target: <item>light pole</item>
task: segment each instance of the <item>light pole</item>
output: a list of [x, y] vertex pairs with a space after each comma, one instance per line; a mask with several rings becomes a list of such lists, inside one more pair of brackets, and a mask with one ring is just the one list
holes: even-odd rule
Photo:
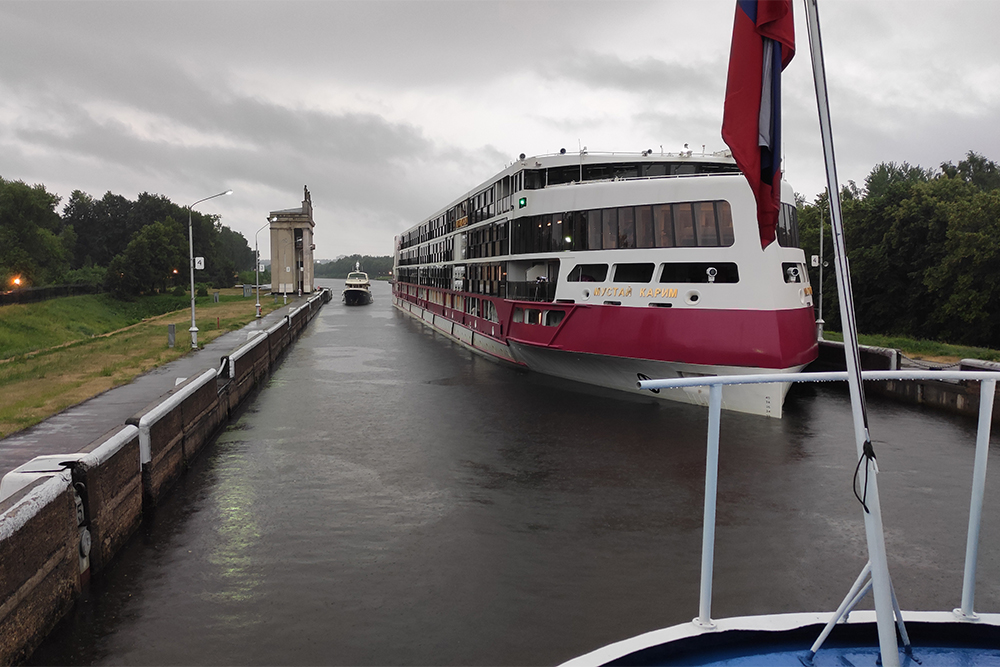
[[259, 232], [262, 231], [271, 224], [271, 220], [269, 217], [268, 222], [255, 232], [255, 248], [256, 262], [255, 266], [256, 274], [256, 317], [261, 318], [260, 289], [259, 279], [260, 261], [258, 239]]
[[233, 190], [228, 190], [223, 192], [201, 199], [188, 206], [189, 212], [189, 249], [190, 271], [191, 301], [191, 326], [190, 330], [192, 343], [192, 349], [198, 349], [197, 338], [197, 332], [195, 306], [195, 287], [194, 276], [195, 262], [193, 252], [192, 210], [194, 206], [204, 201], [218, 197], [232, 194]]

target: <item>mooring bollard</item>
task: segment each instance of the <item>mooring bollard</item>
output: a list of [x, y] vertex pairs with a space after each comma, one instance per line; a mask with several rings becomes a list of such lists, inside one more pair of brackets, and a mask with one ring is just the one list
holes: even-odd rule
[[175, 344], [176, 328], [176, 324], [168, 324], [168, 347], [173, 348]]

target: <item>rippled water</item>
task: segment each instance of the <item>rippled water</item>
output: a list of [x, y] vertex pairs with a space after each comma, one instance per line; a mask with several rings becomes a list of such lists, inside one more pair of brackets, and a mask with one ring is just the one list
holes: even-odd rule
[[[472, 355], [391, 308], [388, 286], [377, 282], [373, 306], [349, 308], [335, 301], [323, 308], [246, 411], [195, 464], [157, 514], [32, 660], [36, 664], [246, 664], [441, 665], [552, 664], [625, 637], [697, 616], [706, 412], [700, 408], [620, 395], [521, 372]], [[866, 561], [862, 511], [850, 488], [855, 460], [846, 392], [836, 388], [797, 387], [789, 397], [783, 421], [731, 414], [723, 417], [713, 616], [835, 609]], [[893, 579], [903, 608], [948, 609], [959, 605], [975, 432], [975, 422], [872, 399], [870, 404]], [[1000, 610], [1000, 524], [994, 511], [983, 527], [977, 610]], [[987, 512], [997, 507], [996, 483], [987, 482]]]

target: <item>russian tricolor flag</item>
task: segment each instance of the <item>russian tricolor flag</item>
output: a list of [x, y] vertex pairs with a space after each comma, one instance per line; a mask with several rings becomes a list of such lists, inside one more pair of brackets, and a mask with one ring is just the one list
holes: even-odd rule
[[780, 133], [780, 85], [781, 73], [795, 54], [792, 0], [738, 0], [733, 33], [722, 129], [722, 137], [731, 150], [738, 165], [745, 175], [755, 195], [761, 245], [764, 249], [775, 240], [780, 200]]

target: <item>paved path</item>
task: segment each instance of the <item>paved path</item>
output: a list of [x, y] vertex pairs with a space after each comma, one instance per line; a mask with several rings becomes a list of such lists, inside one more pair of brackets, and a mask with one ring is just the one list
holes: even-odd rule
[[[39, 455], [68, 453], [78, 451], [112, 429], [124, 424], [127, 419], [174, 387], [177, 378], [186, 378], [210, 368], [218, 368], [221, 358], [236, 348], [253, 333], [270, 327], [309, 297], [301, 297], [236, 331], [226, 333], [201, 348], [165, 365], [156, 368], [138, 377], [130, 383], [116, 387], [61, 412], [27, 429], [20, 431], [0, 440], [0, 476]], [[177, 341], [178, 345], [189, 344], [188, 332], [178, 330]]]

